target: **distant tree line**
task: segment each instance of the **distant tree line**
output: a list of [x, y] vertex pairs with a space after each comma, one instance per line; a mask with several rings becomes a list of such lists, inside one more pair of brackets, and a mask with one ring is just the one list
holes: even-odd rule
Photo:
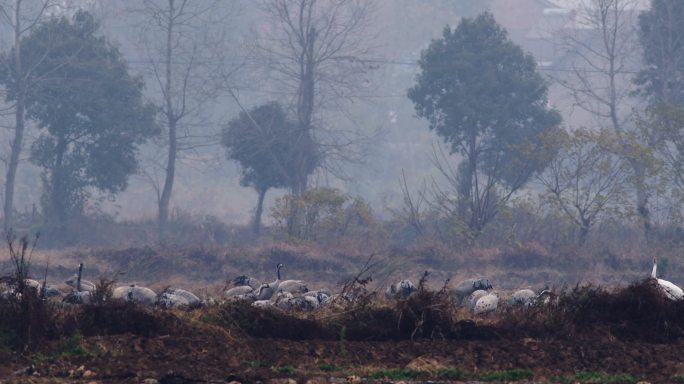
[[[140, 147], [153, 139], [160, 149], [159, 174], [152, 175], [158, 203], [158, 237], [165, 240], [179, 154], [201, 144], [189, 127], [201, 124], [202, 111], [219, 95], [229, 96], [241, 111], [223, 123], [220, 141], [229, 159], [240, 165], [242, 186], [253, 188], [257, 195], [252, 228], [259, 235], [267, 191], [286, 188], [291, 195], [277, 201], [276, 216], [292, 237], [313, 237], [310, 224], [320, 213], [320, 200], [341, 212], [346, 199], [327, 189], [310, 194], [311, 175], [320, 170], [335, 174], [341, 162], [352, 160], [351, 149], [362, 137], [333, 131], [324, 111], [337, 101], [351, 99], [363, 75], [372, 70], [367, 30], [373, 11], [371, 0], [263, 0], [260, 8], [273, 25], [257, 37], [253, 51], [262, 68], [287, 97], [244, 107], [227, 66], [210, 67], [202, 58], [211, 55], [230, 55], [214, 47], [221, 43], [225, 25], [207, 23], [217, 3], [211, 1], [145, 0], [137, 10], [147, 20], [140, 29], [148, 66], [156, 81], [153, 85], [132, 73], [125, 58], [100, 30], [99, 22], [83, 9], [70, 14], [46, 11], [60, 6], [51, 0], [14, 0], [0, 3], [1, 19], [13, 32], [12, 46], [0, 55], [0, 84], [14, 121], [4, 187], [4, 230], [14, 227], [14, 185], [26, 136], [26, 120], [36, 125], [27, 158], [42, 170], [42, 214], [47, 227], [66, 233], [70, 220], [80, 218], [94, 195], [114, 196], [127, 188], [129, 177], [141, 170]], [[684, 200], [684, 30], [684, 3], [677, 0], [652, 0], [649, 9], [637, 15], [630, 0], [592, 1], [580, 14], [594, 35], [589, 39], [567, 36], [562, 42], [574, 56], [573, 69], [552, 80], [541, 75], [534, 57], [515, 44], [490, 13], [464, 18], [454, 27], [449, 26], [421, 52], [415, 84], [406, 92], [418, 115], [442, 141], [433, 148], [434, 165], [442, 179], [426, 181], [422, 190], [410, 191], [403, 176], [402, 192], [411, 221], [417, 229], [422, 218], [432, 214], [449, 219], [466, 239], [476, 239], [515, 197], [533, 191], [579, 230], [579, 243], [583, 243], [596, 223], [608, 218], [636, 219], [648, 241], [653, 219], [651, 199], [667, 193], [673, 213], [679, 211]], [[564, 127], [560, 112], [549, 105], [548, 92], [551, 80], [568, 90], [578, 106], [596, 117], [596, 126]], [[210, 26], [218, 28], [199, 43], [192, 31]], [[464, 1], [455, 5], [471, 12]], [[641, 64], [637, 72], [627, 64]]]

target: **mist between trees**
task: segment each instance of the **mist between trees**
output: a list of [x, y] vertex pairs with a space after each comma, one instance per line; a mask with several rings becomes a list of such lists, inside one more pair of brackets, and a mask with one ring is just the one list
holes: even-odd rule
[[[412, 245], [434, 241], [451, 247], [538, 242], [549, 248], [625, 240], [640, 246], [681, 243], [684, 151], [684, 26], [684, 3], [676, 0], [590, 0], [547, 9], [530, 0], [524, 22], [512, 24], [504, 1], [467, 1], [269, 0], [242, 2], [170, 0], [143, 0], [124, 3], [39, 0], [5, 0], [0, 3], [1, 46], [0, 71], [3, 176], [4, 231], [43, 231], [44, 245], [178, 243], [228, 244], [287, 239], [337, 244], [352, 241], [375, 246]], [[132, 218], [115, 213], [146, 206], [148, 216]], [[221, 211], [251, 211], [250, 225]], [[186, 199], [200, 195], [202, 215]]]

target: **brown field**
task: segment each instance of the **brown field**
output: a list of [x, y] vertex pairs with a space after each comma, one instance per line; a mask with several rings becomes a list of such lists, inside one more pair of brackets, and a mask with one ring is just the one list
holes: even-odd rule
[[[232, 247], [93, 249], [36, 250], [32, 259], [34, 276], [39, 278], [49, 255], [50, 265], [48, 280], [57, 283], [74, 273], [79, 262], [86, 263], [84, 279], [115, 278], [119, 283], [140, 282], [158, 290], [170, 285], [191, 289], [205, 297], [217, 297], [228, 279], [243, 273], [268, 281], [273, 280], [275, 263], [285, 263], [284, 278], [304, 279], [312, 289], [326, 287], [337, 293], [366, 266], [362, 278], [373, 277], [367, 284], [370, 304], [348, 306], [311, 313], [285, 313], [275, 310], [264, 311], [235, 304], [214, 305], [192, 311], [148, 309], [116, 304], [68, 309], [50, 309], [39, 343], [25, 350], [0, 345], [0, 376], [9, 382], [143, 382], [146, 378], [168, 383], [201, 382], [252, 382], [291, 378], [297, 381], [340, 382], [360, 380], [395, 381], [403, 380], [561, 382], [681, 382], [684, 378], [684, 303], [666, 302], [648, 279], [650, 262], [631, 255], [602, 259], [586, 256], [564, 259], [530, 243], [506, 250], [480, 248], [461, 255], [432, 247], [379, 252], [359, 248], [330, 250], [313, 244], [272, 244], [256, 246]], [[474, 318], [464, 310], [454, 308], [441, 289], [447, 279], [455, 281], [476, 275], [487, 275], [503, 298], [511, 288], [552, 286], [559, 296], [555, 304], [524, 311], [505, 311], [492, 316]], [[389, 281], [407, 277], [417, 282], [426, 269], [430, 274], [423, 289], [408, 302], [385, 302], [380, 293]], [[2, 276], [12, 272], [5, 254], [0, 269]], [[680, 270], [670, 265], [668, 278], [677, 282]], [[32, 374], [16, 374], [28, 366]], [[576, 283], [595, 284], [576, 288]]]

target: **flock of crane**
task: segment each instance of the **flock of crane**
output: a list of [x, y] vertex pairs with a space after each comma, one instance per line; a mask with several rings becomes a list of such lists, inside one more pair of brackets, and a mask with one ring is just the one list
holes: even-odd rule
[[[283, 264], [276, 265], [276, 281], [264, 283], [245, 275], [237, 276], [224, 291], [222, 301], [245, 301], [255, 307], [264, 308], [272, 307], [287, 310], [312, 311], [342, 300], [352, 302], [357, 298], [351, 293], [332, 294], [328, 289], [309, 290], [305, 282], [301, 280], [282, 280], [281, 271]], [[134, 284], [115, 287], [111, 290], [111, 299], [125, 301], [147, 306], [156, 306], [164, 308], [190, 308], [199, 307], [211, 302], [218, 302], [214, 299], [202, 300], [196, 295], [184, 289], [169, 287], [158, 293], [149, 288]], [[495, 293], [489, 280], [485, 278], [471, 278], [461, 282], [450, 291], [456, 304], [465, 307], [476, 315], [491, 313], [501, 307], [499, 294]], [[32, 279], [24, 279], [24, 286], [29, 289], [34, 289], [45, 298], [60, 298], [63, 304], [87, 304], [91, 303], [98, 288], [95, 283], [82, 279], [83, 267], [81, 263], [76, 274], [64, 282], [73, 289], [66, 294], [54, 287]], [[505, 304], [509, 307], [523, 307], [548, 303], [553, 293], [548, 288], [538, 292], [528, 289], [521, 289], [512, 293]], [[406, 300], [419, 289], [409, 280], [402, 280], [389, 286], [385, 292], [385, 299], [390, 300]], [[684, 300], [684, 291], [675, 284], [657, 277], [657, 261], [654, 257], [651, 276], [657, 283], [664, 296], [671, 300]], [[0, 290], [0, 298], [17, 295], [17, 288], [7, 284], [5, 288]]]

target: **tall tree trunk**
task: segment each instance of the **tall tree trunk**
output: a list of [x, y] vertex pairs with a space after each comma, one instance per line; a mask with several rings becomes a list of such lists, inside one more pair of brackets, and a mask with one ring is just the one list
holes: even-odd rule
[[[297, 113], [298, 121], [301, 132], [300, 138], [307, 138], [311, 135], [314, 105], [315, 91], [315, 81], [314, 77], [315, 65], [314, 53], [315, 42], [317, 34], [313, 27], [308, 30], [302, 52], [299, 58], [299, 84], [297, 106]], [[300, 151], [293, 182], [291, 186], [292, 194], [296, 196], [290, 208], [289, 216], [287, 219], [288, 235], [296, 237], [301, 237], [301, 228], [304, 222], [303, 212], [296, 202], [303, 198], [308, 186], [308, 157]]]
[[22, 145], [24, 128], [25, 94], [22, 89], [17, 95], [15, 117], [16, 124], [15, 127], [15, 135], [11, 144], [11, 152], [6, 175], [5, 193], [4, 210], [4, 228], [6, 232], [13, 226], [13, 217], [14, 207], [13, 203], [16, 177]]
[[579, 227], [580, 227], [579, 245], [582, 246], [587, 242], [588, 236], [590, 232], [591, 224], [591, 220], [581, 217], [580, 218], [580, 223]]
[[307, 35], [307, 40], [300, 58], [300, 79], [297, 109], [298, 118], [300, 125], [303, 130], [308, 132], [311, 128], [314, 108], [314, 95], [315, 89], [314, 72], [315, 68], [314, 53], [316, 34], [315, 28], [311, 28]]
[[608, 54], [609, 96], [609, 112], [611, 122], [625, 152], [626, 157], [634, 172], [634, 179], [633, 184], [636, 191], [636, 206], [638, 215], [643, 226], [644, 236], [648, 243], [650, 224], [650, 213], [648, 207], [648, 195], [645, 182], [645, 168], [640, 159], [634, 157], [633, 150], [633, 145], [623, 136], [623, 128], [618, 117], [619, 100], [618, 95], [616, 78], [619, 74], [618, 63], [618, 55], [621, 54], [616, 42], [616, 38], [618, 31], [619, 8], [617, 3], [612, 3], [608, 2], [601, 5], [614, 13], [614, 21], [615, 25], [612, 33], [606, 33], [607, 29], [603, 27], [605, 46]]
[[478, 165], [477, 138], [475, 134], [470, 134], [468, 139], [467, 168], [463, 177], [459, 180], [462, 184], [459, 192], [463, 194], [462, 198], [467, 204], [463, 219], [468, 218], [468, 228], [475, 234], [479, 232], [478, 225], [478, 218], [480, 214], [480, 196], [478, 178], [477, 179]]
[[46, 218], [47, 222], [59, 230], [61, 234], [65, 233], [67, 218], [67, 199], [68, 193], [66, 185], [64, 165], [64, 158], [67, 148], [67, 143], [65, 138], [59, 137], [57, 141], [55, 163], [51, 174], [48, 178], [50, 185]]
[[286, 223], [288, 236], [299, 238], [301, 234], [300, 230], [303, 224], [303, 212], [300, 208], [301, 203], [303, 203], [304, 193], [300, 188], [301, 184], [296, 177], [292, 186], [291, 187], [293, 195], [289, 201], [289, 208]]
[[261, 229], [261, 220], [263, 209], [263, 204], [267, 189], [259, 189], [258, 192], [258, 200], [256, 208], [255, 215], [253, 221], [253, 228], [255, 235], [259, 236]]
[[167, 26], [167, 40], [165, 64], [166, 70], [165, 89], [164, 95], [166, 107], [166, 116], [168, 124], [169, 141], [168, 154], [164, 186], [159, 200], [158, 219], [158, 234], [159, 242], [163, 240], [166, 232], [169, 213], [169, 208], [175, 176], [175, 168], [177, 153], [177, 118], [174, 112], [173, 102], [171, 94], [172, 78], [172, 60], [174, 17], [175, 12], [174, 5], [174, 0], [169, 0], [169, 22]]
[[[311, 135], [314, 105], [315, 91], [315, 80], [314, 78], [315, 68], [314, 47], [317, 34], [315, 28], [311, 28], [308, 32], [306, 42], [300, 58], [300, 79], [297, 108], [298, 120], [301, 130], [301, 137], [307, 138]], [[300, 153], [299, 164], [298, 170], [292, 193], [300, 197], [305, 193], [308, 186], [308, 158], [304, 153]]]
[[5, 198], [3, 210], [4, 218], [3, 228], [7, 233], [13, 225], [13, 213], [14, 209], [13, 204], [16, 175], [19, 163], [19, 159], [22, 148], [22, 144], [25, 124], [24, 123], [26, 86], [22, 66], [21, 57], [20, 36], [21, 32], [20, 17], [20, 9], [22, 0], [15, 0], [14, 27], [14, 57], [15, 77], [17, 92], [16, 96], [15, 123], [15, 128], [14, 137], [11, 144], [11, 149], [10, 158], [6, 175], [5, 190]]
[[162, 241], [165, 235], [167, 228], [169, 213], [169, 209], [175, 175], [175, 166], [177, 153], [176, 132], [177, 128], [175, 122], [169, 123], [169, 143], [167, 165], [166, 169], [164, 186], [159, 201], [159, 240]]
[[632, 159], [630, 162], [634, 171], [635, 176], [634, 180], [634, 184], [636, 191], [636, 200], [637, 212], [643, 227], [644, 237], [647, 244], [649, 243], [650, 239], [651, 220], [650, 211], [648, 207], [648, 195], [645, 180], [646, 178], [645, 173], [646, 173], [644, 165], [638, 160]]

